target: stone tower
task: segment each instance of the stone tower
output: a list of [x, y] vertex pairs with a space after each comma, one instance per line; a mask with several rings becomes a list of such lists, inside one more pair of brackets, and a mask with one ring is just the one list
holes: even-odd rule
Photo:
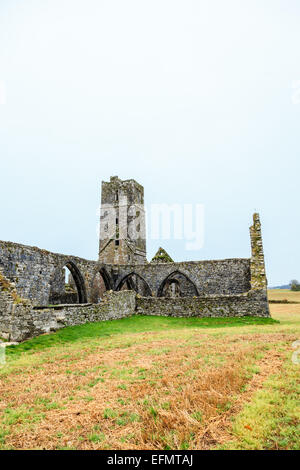
[[146, 257], [146, 234], [145, 221], [144, 198], [144, 188], [133, 179], [122, 181], [116, 176], [110, 178], [110, 182], [102, 182], [101, 210], [100, 223], [99, 261], [108, 264], [143, 264], [147, 262]]

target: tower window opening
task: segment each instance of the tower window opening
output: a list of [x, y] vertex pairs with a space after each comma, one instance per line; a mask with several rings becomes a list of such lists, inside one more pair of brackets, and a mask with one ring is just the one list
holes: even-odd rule
[[119, 219], [117, 217], [116, 219], [116, 225], [120, 224], [119, 223]]
[[115, 201], [119, 201], [119, 195], [118, 191], [116, 191], [115, 196]]
[[119, 240], [115, 240], [115, 246], [119, 246]]

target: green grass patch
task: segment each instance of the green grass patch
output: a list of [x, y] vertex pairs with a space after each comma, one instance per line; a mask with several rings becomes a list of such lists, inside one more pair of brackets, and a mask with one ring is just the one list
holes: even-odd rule
[[88, 436], [88, 440], [94, 443], [97, 443], [102, 441], [105, 440], [105, 435], [102, 433], [93, 433]]
[[196, 317], [190, 318], [182, 318], [151, 316], [135, 315], [131, 317], [117, 320], [98, 322], [64, 328], [52, 334], [39, 336], [26, 341], [16, 346], [10, 346], [6, 348], [7, 358], [12, 358], [19, 355], [24, 352], [32, 353], [68, 343], [72, 343], [86, 339], [106, 337], [119, 334], [137, 333], [142, 332], [189, 328], [213, 328], [236, 327], [254, 325], [271, 325], [279, 322], [271, 318], [251, 317], [242, 317], [200, 318]]
[[299, 405], [300, 401], [299, 364], [292, 364], [290, 352], [289, 352], [282, 369], [279, 373], [271, 375], [264, 384], [262, 389], [256, 392], [250, 403], [246, 404], [244, 408], [233, 420], [232, 429], [233, 439], [225, 444], [219, 447], [219, 449], [242, 450], [300, 450], [300, 409]]
[[20, 430], [33, 428], [35, 424], [45, 417], [45, 414], [38, 412], [31, 407], [29, 408], [23, 405], [15, 408], [10, 407], [4, 408], [0, 424], [0, 450], [7, 449], [6, 444], [6, 437], [10, 434], [11, 426], [18, 425]]
[[115, 410], [108, 408], [107, 407], [104, 411], [103, 415], [104, 419], [111, 419], [116, 418], [118, 414]]

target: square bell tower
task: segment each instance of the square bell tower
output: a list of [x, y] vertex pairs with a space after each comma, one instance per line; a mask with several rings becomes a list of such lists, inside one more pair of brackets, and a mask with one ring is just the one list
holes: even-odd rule
[[100, 227], [99, 261], [106, 264], [120, 265], [129, 264], [143, 264], [147, 263], [146, 254], [146, 233], [145, 220], [144, 197], [144, 188], [133, 179], [127, 180], [121, 180], [116, 176], [112, 176], [109, 182], [102, 182], [101, 204]]

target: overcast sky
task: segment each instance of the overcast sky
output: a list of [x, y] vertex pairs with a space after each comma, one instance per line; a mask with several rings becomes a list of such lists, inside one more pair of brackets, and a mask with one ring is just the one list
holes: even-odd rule
[[98, 251], [97, 221], [101, 182], [116, 174], [123, 179], [134, 178], [144, 186], [147, 208], [152, 203], [205, 204], [205, 242], [202, 250], [186, 251], [184, 240], [148, 240], [148, 260], [161, 244], [176, 261], [250, 256], [249, 226], [255, 209], [261, 216], [268, 278], [271, 285], [286, 283], [293, 278], [300, 279], [299, 155], [300, 151], [300, 0], [76, 0], [0, 0], [0, 239], [38, 246], [54, 251], [96, 259]]

